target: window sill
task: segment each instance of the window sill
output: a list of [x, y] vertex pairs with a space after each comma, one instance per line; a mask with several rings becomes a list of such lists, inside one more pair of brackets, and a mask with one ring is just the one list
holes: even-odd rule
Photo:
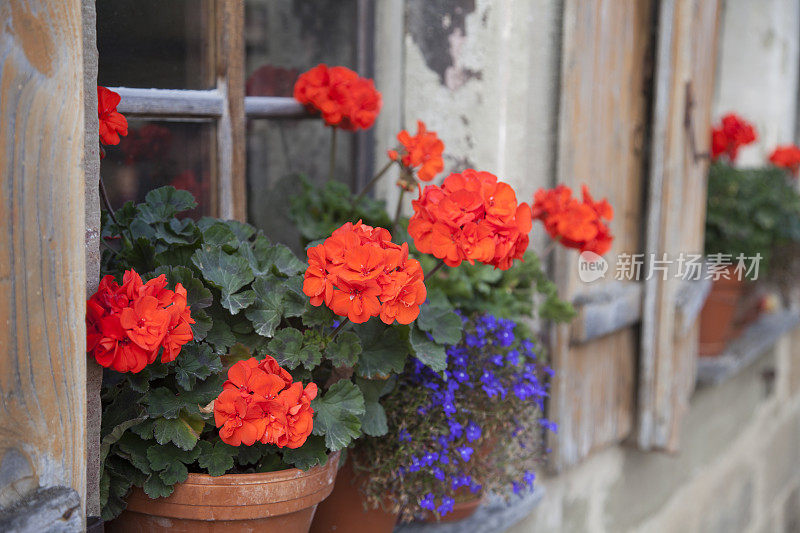
[[522, 520], [529, 515], [542, 499], [544, 494], [544, 488], [540, 485], [535, 485], [534, 491], [522, 496], [510, 498], [507, 502], [497, 495], [489, 495], [473, 516], [457, 522], [447, 523], [412, 523], [400, 525], [395, 528], [394, 533], [461, 533], [467, 531], [504, 531]]
[[741, 336], [733, 341], [721, 355], [714, 357], [698, 357], [697, 386], [710, 386], [722, 384], [735, 376], [776, 343], [778, 339], [800, 323], [800, 311], [783, 311], [777, 313], [764, 315], [745, 329]]

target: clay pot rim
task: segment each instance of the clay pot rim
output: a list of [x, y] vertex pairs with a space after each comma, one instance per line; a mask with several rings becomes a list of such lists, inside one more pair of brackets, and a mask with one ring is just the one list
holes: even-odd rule
[[341, 452], [336, 452], [329, 455], [326, 463], [318, 465], [304, 471], [297, 468], [290, 468], [278, 471], [259, 473], [225, 474], [221, 476], [212, 476], [208, 474], [198, 473], [189, 473], [187, 478], [181, 485], [216, 485], [220, 486], [231, 485], [261, 485], [271, 483], [278, 483], [317, 475], [320, 470], [324, 469], [331, 460]]

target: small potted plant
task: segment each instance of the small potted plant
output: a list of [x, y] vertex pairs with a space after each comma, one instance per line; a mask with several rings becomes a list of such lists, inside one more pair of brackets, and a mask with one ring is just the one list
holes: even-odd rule
[[[787, 162], [786, 154], [773, 153], [774, 166], [754, 168], [737, 168], [733, 166], [738, 148], [741, 144], [736, 141], [738, 131], [752, 129], [741, 125], [735, 128], [730, 115], [724, 118], [722, 126], [714, 131], [712, 146], [721, 147], [711, 151], [715, 159], [709, 170], [705, 241], [705, 253], [711, 269], [712, 287], [700, 316], [700, 356], [716, 356], [722, 352], [733, 335], [737, 317], [746, 311], [743, 307], [743, 293], [748, 286], [746, 282], [770, 271], [773, 264], [784, 262], [783, 253], [776, 254], [776, 250], [786, 250], [791, 244], [800, 242], [800, 198], [786, 169], [791, 170], [792, 162]], [[735, 139], [724, 144], [722, 137]], [[755, 139], [749, 133], [744, 139]], [[727, 150], [721, 150], [722, 145], [728, 146]]]
[[[236, 530], [243, 528], [307, 531], [316, 505], [331, 492], [340, 451], [363, 434], [380, 435], [384, 430], [379, 393], [388, 378], [402, 370], [411, 354], [440, 373], [446, 364], [445, 344], [426, 335], [438, 325], [428, 309], [419, 310], [427, 295], [421, 265], [408, 255], [407, 245], [394, 244], [388, 231], [360, 223], [345, 223], [320, 244], [309, 249], [307, 262], [299, 260], [285, 245], [274, 244], [248, 224], [205, 217], [197, 221], [180, 215], [197, 206], [189, 192], [163, 187], [149, 192], [142, 204], [129, 203], [114, 212], [104, 194], [102, 270], [105, 276], [87, 305], [87, 351], [105, 370], [103, 384], [101, 505], [110, 530], [160, 531], [166, 528]], [[114, 110], [119, 98], [112, 95], [100, 104], [101, 128], [112, 126], [122, 135], [124, 118]], [[460, 323], [447, 338], [460, 338]], [[105, 145], [120, 141], [103, 136]]]

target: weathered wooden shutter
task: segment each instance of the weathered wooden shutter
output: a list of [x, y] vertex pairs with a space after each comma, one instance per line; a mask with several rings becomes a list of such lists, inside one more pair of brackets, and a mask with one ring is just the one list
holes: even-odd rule
[[[616, 212], [611, 228], [616, 238], [607, 259], [622, 253], [634, 254], [641, 249], [643, 212], [642, 199], [646, 168], [644, 143], [648, 121], [649, 79], [654, 3], [650, 1], [625, 2], [568, 0], [564, 3], [558, 149], [556, 181], [571, 186], [579, 196], [581, 184], [586, 184], [596, 198], [608, 197]], [[615, 282], [612, 265], [604, 279], [585, 284], [578, 278], [578, 255], [576, 251], [556, 248], [553, 271], [562, 297], [575, 301], [579, 315], [571, 325], [555, 327], [552, 346], [552, 360], [556, 372], [550, 414], [559, 423], [559, 433], [552, 440], [551, 464], [557, 471], [575, 463], [595, 449], [627, 438], [634, 425], [634, 384], [636, 372], [638, 335], [635, 326], [639, 319], [640, 284], [636, 282]]]
[[[660, 6], [658, 47], [655, 78], [655, 94], [647, 221], [646, 251], [676, 257], [680, 254], [702, 253], [703, 245], [708, 157], [698, 152], [707, 150], [710, 128], [710, 115], [715, 67], [719, 3], [715, 0], [667, 0]], [[639, 372], [636, 442], [641, 449], [675, 450], [678, 444], [679, 422], [694, 388], [697, 357], [697, 324], [695, 318], [699, 305], [687, 305], [681, 293], [703, 294], [700, 290], [685, 290], [686, 283], [671, 275], [665, 279], [655, 276], [645, 282]]]
[[[578, 276], [578, 253], [559, 249], [554, 256], [554, 271], [562, 295], [575, 303], [579, 316], [568, 326], [559, 326], [553, 331], [552, 358], [556, 374], [550, 413], [559, 423], [559, 434], [553, 439], [551, 464], [556, 471], [574, 464], [595, 450], [631, 438], [643, 449], [675, 449], [678, 421], [694, 385], [696, 353], [696, 305], [678, 305], [685, 290], [677, 279], [644, 281], [648, 260], [644, 256], [640, 281], [615, 281], [615, 263], [620, 254], [664, 253], [700, 252], [702, 248], [706, 161], [695, 152], [707, 146], [712, 79], [716, 54], [717, 0], [679, 0], [624, 2], [566, 0], [563, 16], [559, 126], [556, 182], [568, 184], [577, 192], [585, 183], [596, 197], [607, 197], [616, 211], [611, 228], [616, 237], [612, 250], [606, 256], [610, 265], [604, 279], [585, 284]], [[688, 90], [694, 103], [688, 125], [684, 122]]]

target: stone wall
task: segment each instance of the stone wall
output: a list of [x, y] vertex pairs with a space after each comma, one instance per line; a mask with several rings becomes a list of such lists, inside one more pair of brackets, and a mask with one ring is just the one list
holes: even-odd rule
[[583, 532], [653, 532], [670, 531], [735, 532], [739, 531], [792, 532], [800, 529], [800, 333], [800, 328], [784, 337], [754, 364], [726, 383], [697, 390], [682, 429], [683, 438], [680, 452], [674, 455], [641, 452], [624, 446], [613, 447], [595, 455], [578, 467], [558, 477], [543, 479], [545, 498], [529, 517], [508, 531], [512, 533]]

